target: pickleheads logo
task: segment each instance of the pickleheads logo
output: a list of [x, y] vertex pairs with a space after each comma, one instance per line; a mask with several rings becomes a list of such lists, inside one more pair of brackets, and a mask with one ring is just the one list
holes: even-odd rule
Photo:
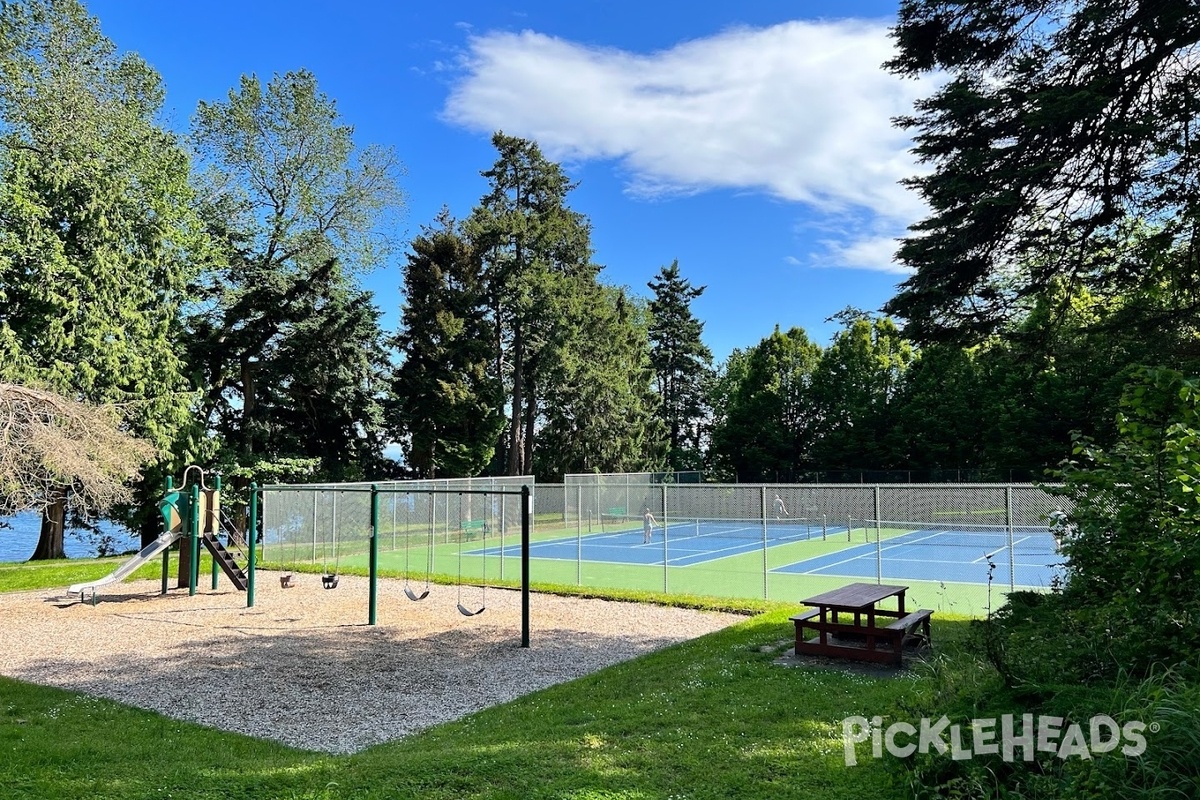
[[872, 757], [882, 758], [884, 750], [898, 758], [906, 758], [916, 753], [950, 753], [953, 760], [966, 760], [978, 755], [999, 755], [1004, 761], [1013, 762], [1019, 750], [1022, 761], [1033, 761], [1037, 752], [1050, 753], [1064, 760], [1073, 757], [1090, 760], [1094, 755], [1112, 752], [1118, 748], [1126, 757], [1138, 757], [1144, 753], [1147, 745], [1145, 732], [1157, 733], [1159, 724], [1130, 721], [1121, 725], [1107, 715], [1094, 715], [1085, 726], [1074, 722], [1065, 726], [1063, 717], [1025, 714], [1019, 718], [1009, 715], [987, 719], [974, 719], [967, 725], [952, 724], [946, 715], [935, 721], [923, 717], [918, 726], [902, 721], [883, 727], [882, 717], [848, 717], [842, 720], [843, 740], [846, 766], [858, 764], [856, 745], [870, 740]]

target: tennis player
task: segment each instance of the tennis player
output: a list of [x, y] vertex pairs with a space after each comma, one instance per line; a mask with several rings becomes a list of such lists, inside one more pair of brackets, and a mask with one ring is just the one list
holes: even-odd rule
[[643, 543], [650, 543], [652, 539], [652, 528], [657, 523], [649, 507], [645, 507], [643, 519], [644, 525], [644, 536]]
[[777, 492], [774, 501], [776, 518], [788, 517], [789, 515], [783, 500]]

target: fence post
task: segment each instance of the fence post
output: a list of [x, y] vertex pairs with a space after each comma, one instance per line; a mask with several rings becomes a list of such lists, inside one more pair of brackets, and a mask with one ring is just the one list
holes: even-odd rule
[[[576, 486], [577, 528], [577, 550], [576, 559], [577, 585], [582, 586], [582, 484]], [[564, 485], [564, 507], [566, 503], [565, 492], [566, 487]], [[632, 509], [627, 508], [627, 515]]]
[[1014, 542], [1012, 499], [1012, 486], [1005, 486], [1006, 523], [1009, 559], [1009, 564], [1010, 592], [1015, 590], [1015, 564], [1016, 556]]
[[250, 482], [250, 498], [249, 519], [246, 533], [246, 537], [249, 548], [247, 570], [248, 574], [247, 591], [247, 608], [254, 607], [255, 597], [256, 557], [258, 522], [258, 491], [256, 482]]
[[880, 495], [880, 485], [874, 485], [874, 508], [876, 539], [876, 549], [877, 583], [882, 584], [882, 567], [881, 544], [880, 518], [881, 514]]
[[522, 575], [521, 581], [522, 605], [522, 636], [521, 647], [526, 648], [530, 647], [530, 581], [529, 572], [531, 497], [529, 486], [524, 484], [521, 491], [521, 536], [522, 540], [521, 553]]
[[764, 600], [769, 599], [769, 569], [768, 546], [767, 515], [767, 498], [766, 500], [767, 488], [765, 485], [760, 485], [760, 513], [762, 537], [763, 554], [762, 558], [763, 572], [763, 596]]
[[370, 538], [369, 561], [369, 614], [368, 624], [372, 626], [376, 625], [377, 617], [378, 541], [379, 505], [379, 490], [377, 484], [372, 484], [370, 499]]
[[667, 511], [667, 484], [660, 484], [662, 515], [664, 564], [663, 587], [664, 594], [669, 592], [669, 557], [668, 534]]

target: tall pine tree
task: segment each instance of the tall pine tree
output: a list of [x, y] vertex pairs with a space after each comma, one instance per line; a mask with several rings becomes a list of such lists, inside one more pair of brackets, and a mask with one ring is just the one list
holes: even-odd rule
[[477, 476], [491, 461], [505, 420], [500, 410], [500, 382], [493, 373], [493, 337], [480, 261], [473, 247], [460, 234], [447, 209], [437, 218], [437, 227], [427, 227], [413, 241], [404, 269], [404, 301], [400, 328], [393, 342], [403, 360], [394, 375], [389, 411], [389, 431], [402, 444], [407, 465], [421, 478]]
[[493, 327], [495, 365], [493, 373], [506, 387], [500, 408], [509, 407], [508, 433], [503, 446], [505, 474], [516, 475], [531, 472], [546, 369], [550, 361], [547, 348], [556, 348], [563, 333], [564, 305], [580, 280], [594, 279], [599, 269], [591, 263], [590, 226], [585, 217], [569, 208], [565, 200], [574, 186], [559, 165], [546, 159], [535, 142], [498, 133], [491, 139], [499, 155], [492, 168], [483, 172], [490, 188], [464, 224], [464, 231], [482, 260]]
[[671, 470], [694, 470], [700, 467], [703, 429], [707, 416], [706, 404], [707, 384], [712, 378], [712, 353], [702, 341], [703, 323], [693, 315], [690, 304], [704, 293], [705, 287], [694, 287], [679, 275], [678, 260], [662, 268], [656, 278], [647, 284], [655, 294], [649, 305], [651, 320], [649, 331], [650, 359], [660, 403], [659, 415], [666, 427], [669, 447], [668, 462]]

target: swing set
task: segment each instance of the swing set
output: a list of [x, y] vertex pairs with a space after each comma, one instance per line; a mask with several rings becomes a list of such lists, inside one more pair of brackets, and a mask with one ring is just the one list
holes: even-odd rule
[[[264, 509], [264, 559], [273, 551], [279, 553], [282, 561], [321, 563], [322, 588], [329, 590], [338, 587], [341, 552], [347, 540], [345, 519], [339, 525], [338, 498], [344, 495], [370, 494], [371, 523], [368, 530], [370, 599], [368, 624], [376, 625], [377, 603], [379, 508], [381, 498], [391, 496], [393, 551], [397, 532], [401, 531], [404, 538], [404, 595], [414, 603], [430, 598], [439, 538], [435, 497], [456, 495], [460, 500], [456, 555], [456, 608], [465, 617], [475, 617], [487, 609], [488, 539], [493, 530], [492, 519], [471, 519], [471, 497], [479, 495], [495, 509], [494, 497], [513, 495], [521, 498], [522, 540], [522, 646], [528, 646], [528, 563], [529, 529], [532, 512], [532, 495], [527, 486], [520, 491], [429, 489], [405, 490], [396, 485], [388, 489], [350, 485], [329, 486], [269, 485], [255, 489], [254, 505], [261, 492]], [[464, 556], [468, 554], [468, 541], [472, 549], [478, 546], [482, 574], [477, 605], [468, 601], [464, 573]], [[414, 534], [412, 514], [415, 496], [429, 497], [429, 512], [423, 536]], [[425, 560], [423, 585], [414, 578], [414, 551], [423, 545]], [[299, 511], [297, 504], [282, 499], [293, 493], [312, 494], [311, 511]], [[400, 495], [408, 496], [402, 528], [398, 527]], [[274, 524], [267, 509], [278, 501], [282, 517]], [[303, 558], [298, 554], [304, 538], [312, 551]], [[449, 543], [451, 529], [443, 525], [442, 532]], [[322, 520], [321, 507], [329, 510], [329, 516]], [[446, 496], [446, 516], [450, 518], [449, 501]], [[326, 503], [319, 502], [325, 494], [332, 495]], [[291, 559], [282, 552], [290, 548]], [[357, 527], [350, 526], [350, 539]]]

